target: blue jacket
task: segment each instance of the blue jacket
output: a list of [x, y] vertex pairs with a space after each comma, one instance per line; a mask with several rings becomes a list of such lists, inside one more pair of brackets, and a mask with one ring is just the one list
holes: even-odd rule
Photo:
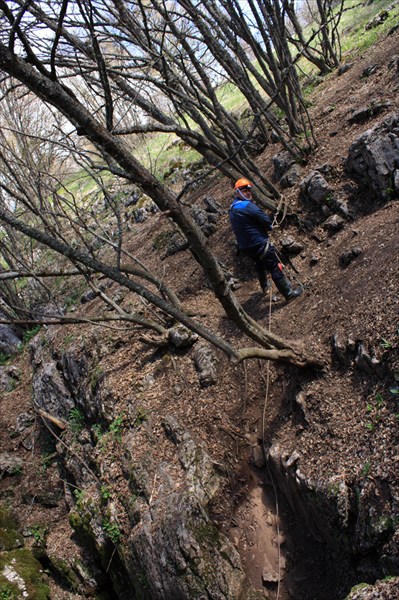
[[268, 233], [272, 228], [272, 223], [270, 218], [255, 204], [251, 200], [235, 198], [229, 210], [229, 216], [231, 224], [237, 240], [238, 247], [242, 249], [262, 247], [268, 242]]

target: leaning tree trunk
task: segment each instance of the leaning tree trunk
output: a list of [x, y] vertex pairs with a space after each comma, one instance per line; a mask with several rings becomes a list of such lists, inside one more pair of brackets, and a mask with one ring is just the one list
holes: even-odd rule
[[[0, 43], [0, 68], [24, 84], [35, 94], [61, 111], [79, 130], [82, 134], [101, 150], [110, 163], [116, 162], [122, 170], [125, 178], [140, 185], [144, 192], [152, 198], [162, 211], [167, 212], [180, 228], [188, 240], [191, 250], [198, 263], [202, 266], [218, 299], [228, 315], [240, 328], [249, 337], [267, 350], [279, 350], [292, 353], [292, 363], [305, 365], [309, 364], [321, 366], [321, 361], [308, 353], [307, 349], [296, 342], [287, 341], [261, 328], [243, 309], [233, 294], [215, 257], [210, 250], [204, 236], [191, 217], [170, 190], [166, 188], [136, 160], [129, 150], [95, 119], [66, 87], [43, 73], [38, 72], [33, 66], [10, 51], [5, 45]], [[5, 210], [1, 210], [1, 218], [12, 225], [10, 218]], [[65, 255], [70, 256], [73, 250], [71, 248]], [[110, 276], [114, 279], [116, 274], [110, 272]]]

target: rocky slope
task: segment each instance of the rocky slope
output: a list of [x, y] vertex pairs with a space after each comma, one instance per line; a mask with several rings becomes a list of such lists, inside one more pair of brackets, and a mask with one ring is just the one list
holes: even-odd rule
[[[397, 96], [399, 85], [398, 32], [356, 61], [350, 70], [330, 76], [315, 89], [312, 108], [319, 147], [306, 165], [288, 165], [275, 144], [267, 147], [258, 165], [277, 179], [297, 217], [286, 217], [272, 237], [286, 265], [287, 275], [304, 285], [304, 294], [291, 305], [261, 294], [251, 265], [236, 254], [227, 217], [230, 192], [226, 180], [209, 180], [188, 199], [203, 217], [213, 213], [209, 242], [230, 275], [244, 309], [281, 336], [302, 339], [327, 365], [323, 373], [255, 361], [233, 366], [221, 353], [177, 331], [175, 343], [161, 348], [125, 327], [53, 326], [41, 330], [2, 371], [0, 483], [0, 588], [4, 598], [207, 598], [211, 599], [266, 598], [317, 600], [392, 598], [399, 596], [398, 388], [398, 302], [399, 150]], [[130, 249], [175, 287], [184, 305], [230, 339], [244, 343], [235, 327], [228, 322], [188, 251], [171, 252], [172, 228], [164, 216], [153, 214], [131, 228]], [[119, 305], [148, 310], [127, 292], [105, 282], [107, 292]], [[87, 296], [77, 310], [81, 315], [104, 311], [99, 298]], [[209, 198], [218, 211], [209, 213]]]

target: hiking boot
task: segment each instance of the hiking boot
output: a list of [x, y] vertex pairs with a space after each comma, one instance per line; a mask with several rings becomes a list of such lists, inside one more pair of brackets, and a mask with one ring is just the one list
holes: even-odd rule
[[284, 297], [287, 302], [289, 302], [295, 299], [300, 296], [303, 291], [301, 287], [293, 289], [289, 281], [284, 277], [274, 282], [278, 290]]

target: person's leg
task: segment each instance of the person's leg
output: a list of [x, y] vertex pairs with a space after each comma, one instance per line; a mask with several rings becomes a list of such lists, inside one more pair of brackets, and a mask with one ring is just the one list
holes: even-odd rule
[[278, 290], [284, 297], [288, 301], [295, 299], [302, 293], [302, 288], [300, 287], [293, 289], [290, 283], [283, 273], [275, 251], [272, 245], [270, 245], [269, 249], [264, 256], [263, 263], [266, 269], [270, 271], [273, 280]]
[[255, 262], [255, 267], [257, 274], [260, 286], [263, 292], [266, 292], [269, 288], [270, 287], [270, 283], [268, 279], [268, 272], [266, 268], [258, 261]]
[[249, 248], [241, 251], [247, 256], [254, 262], [256, 271], [260, 286], [263, 292], [266, 292], [270, 285], [268, 278], [268, 270], [261, 259], [259, 259], [258, 254], [258, 250]]

